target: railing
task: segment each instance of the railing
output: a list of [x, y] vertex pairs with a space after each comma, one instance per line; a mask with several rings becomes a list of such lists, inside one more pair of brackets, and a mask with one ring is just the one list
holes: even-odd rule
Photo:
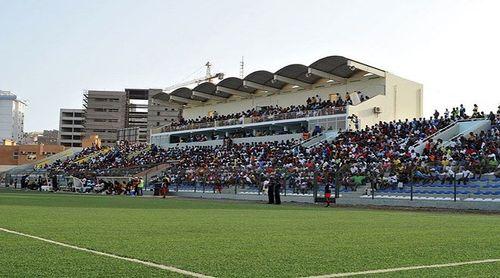
[[[476, 117], [478, 118], [473, 118], [461, 119], [455, 120], [446, 126], [438, 130], [434, 133], [420, 140], [413, 145], [412, 144], [413, 149], [418, 150], [416, 151], [421, 152], [425, 143], [439, 135], [444, 133], [444, 132], [449, 130], [453, 127], [459, 123], [464, 122], [471, 122], [487, 120], [487, 118], [481, 117]], [[455, 137], [462, 134], [461, 132], [457, 132], [459, 133], [446, 141], [448, 141], [452, 140]]]
[[347, 110], [345, 106], [341, 107], [332, 107], [326, 108], [319, 110], [314, 110], [294, 112], [284, 113], [271, 115], [259, 116], [255, 116], [243, 118], [218, 121], [214, 121], [201, 123], [195, 123], [179, 126], [173, 126], [169, 125], [159, 128], [151, 130], [153, 134], [157, 133], [177, 131], [189, 130], [205, 128], [217, 127], [264, 122], [283, 120], [291, 119], [304, 118], [324, 116], [331, 115], [341, 114], [345, 114]]

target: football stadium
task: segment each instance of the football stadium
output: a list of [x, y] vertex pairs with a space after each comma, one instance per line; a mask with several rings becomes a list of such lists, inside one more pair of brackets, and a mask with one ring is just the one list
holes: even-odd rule
[[[495, 110], [483, 109], [471, 95], [467, 104], [424, 107], [424, 84], [400, 76], [389, 69], [340, 53], [330, 53], [300, 64], [292, 60], [275, 68], [259, 65], [257, 70], [245, 73], [243, 59], [239, 76], [215, 72], [210, 61], [202, 68], [203, 76], [164, 88], [126, 88], [122, 90], [84, 89], [82, 109], [60, 109], [58, 146], [51, 149], [49, 143], [28, 144], [13, 136], [0, 147], [0, 165], [11, 165], [0, 170], [0, 277], [300, 277], [317, 278], [340, 277], [500, 277], [500, 97], [492, 92], [490, 99]], [[0, 109], [10, 102], [21, 106], [13, 93], [0, 91]], [[19, 111], [14, 122], [24, 122]]]
[[183, 113], [178, 120], [150, 130], [150, 142], [122, 140], [110, 146], [95, 142], [89, 147], [59, 153], [40, 162], [16, 167], [6, 172], [7, 187], [0, 196], [2, 210], [7, 212], [1, 220], [2, 260], [8, 266], [2, 276], [11, 276], [13, 268], [20, 276], [70, 276], [79, 270], [90, 276], [142, 276], [247, 277], [338, 277], [356, 275], [406, 276], [464, 276], [480, 274], [486, 278], [499, 274], [500, 231], [500, 180], [497, 161], [500, 130], [500, 112], [467, 111], [464, 107], [451, 107], [426, 118], [422, 116], [423, 86], [378, 68], [341, 56], [326, 56], [308, 65], [290, 64], [273, 73], [263, 70], [250, 73], [245, 78], [227, 77], [216, 83], [203, 82], [193, 88], [181, 87], [171, 91], [152, 92], [148, 102], [166, 109], [177, 108]]

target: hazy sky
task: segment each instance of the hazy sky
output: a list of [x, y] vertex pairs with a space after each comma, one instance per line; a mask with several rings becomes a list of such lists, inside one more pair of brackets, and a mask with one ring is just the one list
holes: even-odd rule
[[160, 88], [185, 80], [188, 77], [204, 76], [201, 67], [208, 60], [214, 64], [214, 70], [238, 77], [240, 56], [245, 56], [246, 72], [263, 69], [274, 71], [290, 63], [308, 64], [317, 59], [330, 55], [342, 55], [386, 70], [401, 76], [424, 84], [424, 108], [427, 115], [436, 108], [442, 109], [464, 103], [470, 105], [477, 103], [481, 109], [494, 110], [500, 103], [500, 90], [496, 87], [500, 62], [500, 1], [308, 1], [222, 1], [218, 0], [182, 1], [75, 0], [49, 1], [0, 0], [0, 90], [9, 90], [30, 102], [25, 121], [25, 130], [58, 129], [59, 108], [80, 108], [82, 104], [82, 92], [86, 89]]

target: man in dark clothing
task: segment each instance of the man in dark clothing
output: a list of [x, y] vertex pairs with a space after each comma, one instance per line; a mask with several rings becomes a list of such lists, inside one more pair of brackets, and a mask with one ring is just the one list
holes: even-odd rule
[[274, 184], [271, 179], [264, 181], [267, 183], [268, 191], [268, 204], [274, 204]]
[[24, 175], [23, 177], [22, 175], [21, 182], [21, 188], [23, 189], [27, 187], [27, 181], [26, 181], [28, 177], [28, 175]]
[[274, 203], [278, 205], [281, 204], [280, 194], [281, 184], [281, 180], [279, 177], [275, 176], [272, 180], [272, 182], [270, 182], [274, 184]]
[[58, 191], [58, 184], [57, 175], [53, 175], [55, 176], [52, 176], [52, 188], [54, 192], [57, 191]]

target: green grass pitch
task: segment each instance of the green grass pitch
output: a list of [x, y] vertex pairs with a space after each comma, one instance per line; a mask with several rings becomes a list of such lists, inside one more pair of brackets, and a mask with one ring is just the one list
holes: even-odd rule
[[[178, 199], [135, 198], [120, 196], [83, 196], [58, 194], [7, 193], [3, 190], [0, 194], [0, 227], [78, 246], [122, 256], [140, 259], [217, 277], [297, 277], [421, 265], [425, 265], [500, 258], [500, 216], [467, 213], [403, 211], [344, 208], [325, 208], [317, 206], [285, 204], [281, 206], [242, 202]], [[179, 274], [121, 260], [79, 251], [0, 231], [0, 277], [182, 277]], [[420, 270], [413, 270], [374, 275], [369, 277], [500, 277], [500, 262], [492, 263]]]

